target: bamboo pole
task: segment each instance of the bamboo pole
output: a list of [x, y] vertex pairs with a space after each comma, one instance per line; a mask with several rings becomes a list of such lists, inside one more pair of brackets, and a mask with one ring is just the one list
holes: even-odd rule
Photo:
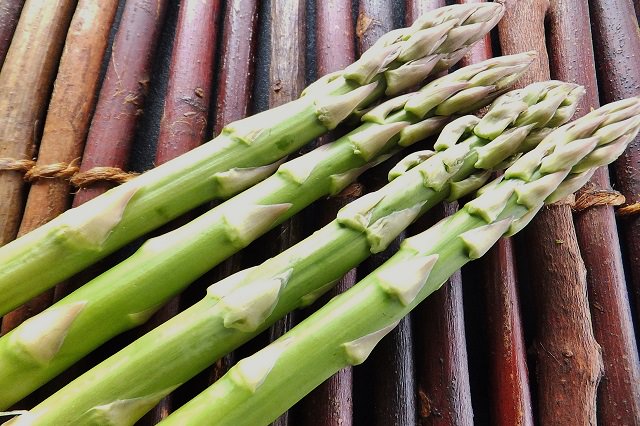
[[[232, 0], [227, 3], [224, 17], [219, 74], [217, 92], [214, 128], [216, 134], [220, 133], [225, 125], [249, 115], [252, 103], [256, 56], [257, 38], [257, 26], [259, 17], [257, 0]], [[231, 257], [213, 271], [213, 277], [211, 282], [216, 282], [243, 269], [243, 253], [240, 252]], [[207, 386], [222, 377], [234, 363], [235, 355], [231, 353], [216, 362], [205, 380]]]
[[[26, 173], [26, 178], [32, 182], [18, 233], [21, 236], [50, 221], [69, 208], [69, 177], [78, 170], [76, 163], [82, 152], [91, 115], [94, 108], [100, 69], [108, 42], [109, 34], [118, 4], [118, 0], [109, 0], [98, 3], [92, 0], [80, 0], [71, 21], [46, 118], [36, 166]], [[55, 290], [51, 289], [3, 317], [2, 334], [6, 333], [27, 319], [51, 305]]]
[[[355, 60], [355, 31], [352, 19], [352, 2], [347, 0], [316, 1], [316, 70], [319, 77], [344, 68]], [[313, 391], [298, 404], [295, 415], [304, 426], [349, 426], [353, 424], [353, 372], [351, 368], [346, 368], [337, 373]], [[337, 196], [321, 203], [321, 218], [315, 217], [314, 228], [319, 228], [335, 218], [339, 209], [359, 195], [360, 187], [359, 183], [354, 183]], [[356, 281], [356, 269], [354, 268], [343, 277], [331, 291], [317, 302], [319, 306], [354, 285]], [[327, 143], [332, 138], [329, 136], [321, 138], [320, 143]]]
[[[416, 424], [416, 406], [413, 357], [413, 342], [410, 318], [405, 318], [378, 347], [371, 355], [367, 363], [354, 370], [354, 407], [357, 423], [380, 425], [397, 424]], [[366, 50], [384, 33], [402, 24], [403, 17], [398, 11], [398, 2], [391, 2], [380, 0], [360, 0], [358, 4], [358, 13], [356, 29], [357, 46], [360, 53]], [[383, 163], [361, 181], [367, 192], [378, 189], [387, 182], [387, 171]], [[381, 264], [388, 257], [382, 254], [371, 257], [357, 268], [357, 276], [361, 278]], [[397, 249], [400, 239], [391, 244]]]
[[[13, 39], [0, 73], [0, 120], [3, 124], [0, 128], [0, 158], [6, 159], [2, 163], [10, 163], [19, 160], [31, 160], [35, 152], [51, 88], [71, 17], [76, 4], [76, 0], [52, 0], [44, 2], [37, 0], [28, 0], [24, 7]], [[24, 204], [24, 189], [23, 172], [0, 168], [0, 215], [0, 246], [14, 239], [17, 233]]]
[[[170, 65], [168, 82], [159, 134], [156, 147], [155, 164], [160, 165], [200, 145], [205, 141], [213, 83], [213, 71], [215, 67], [218, 26], [220, 11], [220, 0], [183, 0], [180, 6]], [[176, 296], [150, 318], [141, 331], [141, 335], [157, 327], [180, 312], [180, 296]], [[159, 402], [141, 421], [156, 424], [169, 415], [174, 409], [173, 396], [170, 394]], [[187, 222], [187, 217], [183, 217], [162, 228], [161, 233], [168, 232]]]
[[[306, 20], [306, 2], [302, 0], [270, 0], [270, 21], [269, 102], [269, 109], [278, 106], [297, 98], [305, 86], [305, 58], [306, 40], [305, 36]], [[288, 220], [274, 231], [270, 233], [269, 247], [266, 251], [273, 255], [286, 249], [301, 240], [304, 235], [303, 222], [302, 217], [298, 216]], [[294, 314], [289, 314], [274, 324], [268, 331], [270, 341], [274, 341], [294, 326]], [[287, 411], [274, 422], [273, 426], [286, 426], [292, 424], [291, 411]]]
[[[128, 1], [125, 5], [119, 28], [114, 39], [111, 56], [89, 131], [81, 164], [80, 173], [71, 182], [81, 187], [74, 197], [73, 206], [77, 206], [100, 194], [117, 182], [127, 178], [127, 174], [121, 171], [126, 167], [137, 124], [143, 112], [151, 74], [152, 60], [155, 53], [169, 0], [151, 0], [146, 2]], [[86, 173], [97, 167], [109, 167], [114, 169], [100, 169], [105, 173]]]
[[[586, 270], [581, 257], [573, 224], [571, 210], [568, 205], [556, 204], [542, 210], [524, 233], [522, 241], [526, 253], [520, 252], [528, 261], [530, 274], [530, 285], [534, 294], [535, 330], [535, 354], [538, 406], [537, 419], [542, 424], [596, 424], [596, 393], [602, 370], [602, 360], [599, 346], [594, 338], [587, 298]], [[498, 27], [502, 52], [506, 54], [531, 50], [538, 50], [538, 60], [519, 83], [526, 84], [532, 81], [546, 80], [550, 77], [548, 57], [546, 52], [544, 22], [549, 3], [544, 0], [506, 0], [507, 12]]]
[[[445, 284], [416, 310], [413, 317], [415, 348], [415, 357], [420, 424], [448, 424], [469, 425], [473, 424], [473, 410], [471, 404], [470, 384], [464, 322], [462, 283], [462, 275], [458, 270]], [[442, 0], [406, 0], [407, 25], [421, 14], [439, 7], [445, 6], [446, 2]], [[450, 203], [441, 208], [434, 214], [417, 221], [413, 229], [418, 232], [433, 224], [436, 220], [454, 213], [457, 209], [457, 203]]]
[[[532, 405], [521, 316], [518, 283], [512, 241], [508, 239], [501, 239], [495, 245], [480, 261], [483, 272], [482, 288], [486, 309], [486, 319], [481, 327], [486, 328], [489, 365], [488, 372], [489, 402], [488, 411], [492, 424], [503, 426], [533, 426]], [[479, 62], [493, 57], [490, 38], [488, 34], [483, 40], [476, 44], [462, 61], [466, 65]], [[461, 4], [481, 2], [477, 0], [460, 0]]]
[[15, 31], [21, 11], [26, 0], [0, 0], [0, 68], [1, 68]]
[[[591, 19], [596, 57], [596, 66], [601, 92], [602, 104], [621, 98], [638, 95], [640, 91], [640, 55], [640, 35], [637, 22], [633, 17], [633, 6], [630, 0], [613, 0], [609, 1], [595, 0], [590, 3]], [[640, 326], [640, 245], [640, 241], [637, 237], [640, 231], [640, 215], [637, 211], [640, 201], [640, 175], [636, 172], [640, 161], [640, 137], [636, 139], [613, 165], [616, 187], [626, 197], [626, 209], [632, 213], [621, 216], [622, 241], [625, 248], [630, 289], [636, 309], [636, 331]]]
[[[598, 392], [598, 420], [604, 424], [632, 424], [640, 419], [640, 363], [636, 338], [634, 331], [615, 218], [611, 206], [594, 206], [577, 215], [576, 221], [579, 240], [587, 262], [589, 282], [589, 295], [596, 339], [603, 348], [604, 376]], [[640, 38], [633, 27], [633, 17], [623, 15], [631, 10], [631, 3], [617, 2], [606, 5], [596, 1], [592, 5], [595, 45], [598, 57], [603, 102], [610, 102], [626, 94], [640, 93], [640, 69], [627, 67], [640, 66], [640, 61], [632, 54], [634, 47], [640, 48]], [[640, 185], [627, 166], [638, 163], [638, 139], [615, 165], [620, 190], [629, 197], [627, 203], [635, 203]], [[636, 239], [632, 234], [639, 229], [637, 218], [623, 219], [623, 239], [627, 244], [628, 255], [630, 259], [639, 254]], [[602, 168], [593, 178], [589, 190], [610, 189], [608, 171]], [[635, 287], [638, 304], [640, 307], [640, 287], [638, 283], [638, 266], [632, 259], [629, 263], [632, 288]], [[590, 22], [587, 2], [583, 6], [581, 22]], [[624, 51], [611, 51], [613, 39], [621, 43], [616, 46], [624, 46]], [[598, 106], [597, 87], [593, 86], [593, 105]], [[592, 61], [589, 65], [590, 76], [595, 79], [595, 67]], [[624, 68], [625, 74], [604, 75], [602, 71], [621, 72]], [[566, 5], [560, 10], [565, 13]]]

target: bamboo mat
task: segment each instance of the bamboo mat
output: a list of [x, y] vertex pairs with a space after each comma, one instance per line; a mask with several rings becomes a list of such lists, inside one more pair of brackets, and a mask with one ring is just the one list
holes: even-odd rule
[[[640, 223], [633, 204], [640, 201], [640, 141], [636, 140], [623, 158], [608, 170], [600, 170], [572, 204], [554, 205], [544, 209], [527, 230], [513, 240], [504, 239], [482, 259], [465, 267], [386, 337], [362, 366], [341, 371], [276, 421], [276, 425], [425, 425], [640, 424], [640, 367], [637, 332], [640, 326]], [[419, 13], [454, 2], [431, 0], [232, 0], [208, 1], [120, 0], [113, 22], [105, 31], [108, 40], [96, 87], [86, 87], [86, 97], [97, 102], [100, 113], [85, 112], [88, 129], [80, 136], [87, 145], [78, 172], [97, 166], [115, 166], [123, 172], [142, 172], [213, 137], [228, 122], [296, 98], [304, 86], [325, 74], [344, 67], [386, 31], [410, 24]], [[588, 92], [578, 111], [579, 116], [601, 104], [640, 94], [640, 4], [631, 0], [503, 0], [508, 12], [496, 29], [465, 58], [464, 65], [500, 55], [537, 49], [540, 57], [519, 85], [551, 78], [583, 84]], [[335, 199], [321, 200], [200, 279], [142, 327], [112, 341], [15, 407], [25, 410], [143, 333], [196, 302], [202, 295], [206, 286], [242, 268], [252, 266], [296, 243], [329, 221], [343, 204], [384, 184], [388, 168], [383, 163]], [[186, 402], [242, 357], [260, 348], [311, 313], [314, 307], [288, 316], [268, 331], [184, 385], [138, 423], [154, 424]], [[148, 55], [147, 71], [140, 61], [139, 91], [129, 100], [131, 121], [106, 120], [100, 102], [110, 77], [110, 62], [126, 67], [135, 54], [115, 56], [129, 39], [139, 39], [139, 55]], [[29, 306], [3, 319], [3, 332], [136, 250], [134, 243]], [[6, 40], [11, 40], [18, 13], [38, 2], [0, 0], [0, 61], [4, 60]], [[351, 286], [391, 255], [396, 244], [346, 275], [332, 295]], [[42, 128], [62, 47], [50, 54], [53, 63], [36, 120]], [[81, 190], [65, 185], [64, 208], [113, 184], [102, 182]], [[412, 226], [406, 236], [416, 233], [458, 208], [450, 203]], [[111, 139], [130, 140], [131, 148], [120, 147], [109, 157], [99, 148]], [[188, 129], [174, 130], [175, 117], [189, 117]], [[68, 14], [58, 22], [67, 29], [72, 16]], [[158, 232], [188, 221], [197, 211]], [[83, 6], [82, 0], [67, 5], [70, 11]], [[35, 182], [22, 188], [30, 198]], [[186, 102], [185, 87], [196, 87]], [[126, 28], [130, 36], [118, 38], [120, 28]], [[16, 202], [22, 214], [27, 197]], [[316, 143], [324, 143], [336, 137], [338, 131]], [[626, 197], [622, 215], [620, 193]], [[143, 23], [144, 14], [155, 18]]]

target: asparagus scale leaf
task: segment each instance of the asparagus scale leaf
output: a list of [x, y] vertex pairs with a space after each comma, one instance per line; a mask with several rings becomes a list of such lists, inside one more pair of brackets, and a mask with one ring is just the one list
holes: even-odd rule
[[522, 229], [544, 205], [579, 189], [596, 169], [615, 160], [640, 131], [640, 98], [633, 98], [607, 105], [551, 133], [534, 149], [520, 158], [508, 169], [503, 177], [484, 187], [479, 196], [453, 215], [444, 219], [428, 230], [404, 241], [399, 251], [388, 261], [351, 289], [337, 297], [279, 339], [254, 355], [240, 361], [220, 380], [166, 419], [162, 425], [193, 425], [206, 423], [220, 425], [266, 425], [338, 370], [347, 366], [361, 364], [382, 338], [414, 307], [437, 289], [458, 269], [471, 260], [481, 257], [503, 235], [512, 235]]
[[[461, 117], [445, 127], [436, 144], [437, 152], [412, 154], [393, 171], [393, 181], [380, 190], [350, 204], [340, 212], [338, 218], [305, 240], [259, 266], [239, 273], [211, 286], [203, 300], [141, 338], [76, 380], [34, 409], [30, 414], [33, 424], [80, 422], [105, 414], [105, 404], [118, 402], [121, 424], [132, 424], [160, 398], [295, 308], [310, 303], [330, 288], [338, 278], [361, 262], [373, 252], [384, 250], [391, 241], [418, 216], [445, 198], [457, 198], [478, 188], [488, 179], [491, 172], [475, 165], [482, 160], [478, 153], [498, 150], [491, 157], [497, 165], [521, 150], [529, 151], [531, 143], [525, 143], [526, 137], [537, 138], [547, 122], [559, 124], [571, 116], [583, 92], [582, 87], [560, 82], [546, 82], [508, 93], [499, 98], [482, 119], [472, 116]], [[522, 125], [514, 124], [545, 103], [548, 113], [538, 122], [534, 120]], [[491, 128], [491, 136], [485, 139], [473, 134]], [[368, 114], [378, 117], [389, 105], [383, 105]], [[505, 120], [505, 109], [511, 118]], [[145, 409], [138, 405], [145, 400]]]
[[[0, 408], [11, 405], [112, 337], [144, 322], [164, 303], [204, 273], [267, 231], [319, 198], [339, 192], [365, 170], [400, 149], [441, 129], [448, 119], [447, 115], [464, 111], [472, 104], [487, 103], [526, 70], [533, 59], [531, 54], [526, 53], [484, 62], [452, 73], [443, 80], [435, 80], [416, 93], [404, 97], [405, 105], [391, 100], [393, 108], [384, 103], [363, 117], [364, 124], [340, 139], [281, 165], [275, 174], [174, 231], [149, 240], [132, 256], [96, 278], [46, 310], [30, 319], [0, 339]], [[237, 185], [233, 175], [218, 176], [220, 185]], [[431, 102], [409, 112], [405, 108], [415, 99]], [[443, 105], [448, 108], [444, 116], [435, 115]]]
[[230, 124], [212, 141], [156, 168], [79, 207], [70, 210], [34, 231], [0, 248], [0, 316], [137, 238], [205, 202], [218, 198], [226, 198], [260, 181], [275, 171], [278, 161], [334, 127], [356, 109], [368, 105], [384, 93], [395, 94], [407, 87], [408, 82], [417, 83], [431, 73], [447, 67], [458, 61], [471, 46], [494, 26], [504, 13], [504, 7], [495, 3], [464, 6], [452, 6], [426, 14], [410, 27], [393, 31], [382, 38], [357, 61], [342, 71], [312, 84], [301, 98], [276, 108]]

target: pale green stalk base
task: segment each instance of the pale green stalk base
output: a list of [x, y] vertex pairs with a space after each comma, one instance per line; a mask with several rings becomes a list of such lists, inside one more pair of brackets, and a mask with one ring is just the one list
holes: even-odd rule
[[542, 141], [539, 146], [515, 162], [501, 178], [483, 188], [479, 197], [467, 204], [455, 214], [443, 220], [428, 230], [404, 241], [399, 252], [354, 287], [337, 297], [279, 339], [254, 355], [239, 362], [220, 380], [163, 421], [163, 425], [195, 425], [206, 424], [242, 426], [266, 425], [333, 374], [345, 367], [362, 363], [382, 338], [395, 327], [401, 318], [437, 289], [457, 270], [468, 262], [484, 255], [500, 237], [516, 233], [526, 225], [546, 202], [553, 202], [580, 188], [596, 168], [614, 161], [635, 137], [640, 129], [640, 97], [607, 105], [554, 132]]

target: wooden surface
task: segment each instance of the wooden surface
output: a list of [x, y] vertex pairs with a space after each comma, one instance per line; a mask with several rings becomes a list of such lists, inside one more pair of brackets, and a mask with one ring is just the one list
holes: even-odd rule
[[[548, 208], [517, 239], [500, 241], [477, 266], [465, 267], [384, 340], [364, 365], [341, 371], [277, 421], [276, 425], [445, 425], [488, 424], [512, 425], [551, 424], [640, 424], [638, 344], [632, 324], [640, 308], [640, 251], [637, 216], [619, 218], [611, 206], [597, 206], [574, 214], [566, 204]], [[210, 20], [206, 14], [187, 26], [205, 40], [201, 45], [192, 37], [181, 38], [178, 5], [164, 0], [128, 0], [113, 30], [115, 38], [81, 166], [83, 172], [97, 166], [144, 170], [202, 142], [225, 125], [250, 113], [294, 99], [310, 80], [343, 67], [386, 31], [413, 21], [418, 14], [444, 4], [441, 0], [358, 0], [302, 1], [206, 0], [222, 18]], [[640, 58], [640, 41], [633, 0], [502, 0], [509, 10], [490, 41], [477, 45], [466, 58], [466, 64], [503, 53], [538, 50], [538, 59], [521, 84], [551, 77], [585, 84], [587, 95], [577, 114], [603, 103], [640, 93]], [[334, 218], [338, 209], [354, 197], [383, 185], [386, 180], [385, 164], [380, 166], [334, 200], [322, 200], [289, 223], [215, 269], [171, 306], [159, 322], [199, 299], [206, 285], [275, 254]], [[246, 345], [182, 387], [140, 423], [153, 425], [225, 372], [235, 361], [264, 345], [270, 338], [265, 334], [256, 342]], [[634, 145], [609, 177], [603, 168], [593, 179], [594, 188], [621, 190], [629, 203], [639, 202], [638, 147]], [[309, 309], [291, 316], [270, 334], [275, 337], [337, 293], [349, 287], [382, 262], [392, 251], [376, 257], [348, 273], [335, 290]], [[75, 371], [38, 393], [38, 399], [136, 336], [140, 331], [117, 339], [75, 367]], [[49, 89], [43, 90], [45, 80], [25, 89], [41, 101], [28, 107], [46, 109], [58, 61], [39, 58], [49, 69]], [[76, 194], [76, 205], [114, 184], [104, 181]], [[9, 0], [0, 0], [0, 44], [4, 28], [3, 7]], [[347, 129], [340, 128], [316, 143], [326, 143]], [[15, 40], [26, 39], [18, 27]], [[425, 228], [423, 221], [411, 233]], [[127, 256], [126, 249], [115, 257]]]
[[[482, 285], [481, 291], [486, 308], [484, 314], [482, 325], [486, 330], [488, 351], [488, 372], [486, 377], [489, 393], [494, 396], [489, 398], [488, 417], [493, 424], [508, 426], [516, 425], [521, 426], [533, 425], [533, 414], [521, 313], [517, 274], [512, 241], [503, 237], [480, 261], [483, 274], [482, 284], [475, 282], [471, 285]], [[486, 37], [475, 46], [463, 60], [464, 64], [475, 63], [493, 57], [493, 51], [490, 38]], [[474, 0], [460, 2], [465, 3], [478, 2]], [[474, 297], [476, 293], [468, 295]]]
[[[213, 72], [215, 68], [218, 27], [221, 5], [220, 0], [182, 0], [180, 7], [169, 69], [169, 74], [158, 138], [156, 145], [155, 164], [160, 165], [201, 145], [207, 137], [213, 82]], [[140, 331], [140, 335], [162, 324], [180, 312], [180, 295], [174, 297], [164, 306], [153, 315]], [[142, 419], [141, 423], [157, 424], [174, 410], [173, 396], [169, 395], [161, 400], [155, 408]], [[162, 227], [157, 234], [163, 234], [184, 225], [196, 215], [188, 214]], [[183, 64], [191, 64], [187, 68]]]
[[26, 0], [0, 0], [0, 67], [1, 67], [14, 34], [22, 8]]
[[[69, 23], [76, 4], [75, 0], [54, 0], [43, 2], [36, 0], [28, 0], [24, 7], [12, 42], [0, 72], [0, 118], [3, 124], [0, 128], [0, 158], [8, 158], [18, 160], [31, 159], [35, 153], [43, 123], [50, 90], [54, 80]], [[0, 221], [0, 245], [4, 245], [15, 238], [18, 230], [25, 201], [23, 176], [21, 172], [2, 170], [0, 174]]]
[[[637, 22], [633, 20], [633, 6], [629, 0], [613, 0], [609, 1], [595, 0], [590, 3], [591, 20], [596, 58], [596, 69], [603, 102], [609, 102], [629, 96], [637, 96], [640, 92], [640, 55], [628, 53], [640, 51], [640, 39]], [[629, 279], [636, 315], [636, 331], [640, 325], [640, 243], [637, 237], [640, 230], [640, 215], [636, 214], [621, 220], [622, 228], [621, 239], [626, 252]], [[636, 138], [613, 166], [616, 188], [625, 195], [627, 204], [640, 203], [640, 175], [637, 171], [640, 164], [640, 139]]]
[[[112, 167], [126, 171], [135, 133], [135, 129], [144, 111], [144, 106], [152, 75], [152, 64], [168, 4], [168, 0], [153, 0], [149, 1], [130, 1], [126, 3], [117, 33], [113, 42], [110, 61], [102, 85], [96, 109], [89, 132], [81, 164], [81, 172], [86, 172], [96, 167]], [[73, 205], [77, 206], [102, 193], [114, 184], [107, 182], [100, 181], [85, 188], [79, 189], [74, 198]]]
[[[597, 416], [600, 424], [633, 424], [640, 419], [640, 364], [633, 329], [614, 210], [612, 206], [595, 206], [573, 215], [581, 254], [586, 266], [589, 302], [595, 339], [601, 347], [604, 367], [603, 376], [598, 387]], [[599, 105], [592, 40], [589, 25], [590, 21], [587, 2], [573, 3], [565, 0], [553, 2], [549, 12], [550, 53], [552, 77], [581, 84], [586, 88], [587, 92], [576, 115], [580, 116]], [[608, 168], [600, 168], [582, 192], [596, 190], [611, 190]], [[564, 43], [568, 37], [575, 37], [575, 43]]]
[[[595, 424], [597, 386], [601, 376], [602, 364], [600, 349], [593, 335], [587, 297], [586, 269], [580, 254], [569, 205], [555, 205], [544, 208], [523, 232], [522, 239], [526, 253], [521, 253], [528, 263], [529, 278], [536, 314], [534, 343], [538, 406], [536, 418], [543, 424]], [[548, 79], [550, 75], [548, 58], [546, 53], [544, 20], [549, 3], [541, 0], [506, 2], [509, 9], [499, 25], [502, 53], [513, 53], [535, 49], [539, 55], [535, 65], [519, 84]]]
[[[355, 60], [355, 28], [352, 13], [352, 0], [329, 0], [316, 3], [316, 75], [320, 77], [344, 68]], [[296, 409], [296, 418], [305, 425], [314, 426], [351, 426], [353, 417], [353, 369], [349, 366], [334, 375], [304, 398]], [[315, 215], [314, 225], [318, 228], [335, 219], [338, 210], [350, 201], [356, 198], [361, 191], [360, 184], [354, 183], [335, 198], [322, 201], [319, 206], [322, 210], [322, 215]], [[341, 279], [332, 290], [314, 305], [326, 303], [331, 298], [347, 290], [357, 282], [356, 269], [354, 268]], [[331, 142], [333, 134], [322, 138], [319, 143]]]
[[[100, 75], [100, 69], [108, 42], [110, 31], [118, 4], [118, 0], [109, 0], [97, 3], [92, 0], [80, 0], [70, 24], [46, 117], [43, 134], [37, 154], [36, 167], [27, 174], [37, 171], [32, 180], [17, 236], [22, 236], [55, 218], [69, 208], [71, 187], [68, 180], [71, 175], [64, 175], [57, 177], [44, 173], [48, 167], [57, 166], [59, 170], [78, 170], [76, 164], [82, 154], [88, 128], [95, 104], [96, 93]], [[2, 332], [6, 333], [30, 317], [50, 306], [53, 301], [54, 289], [50, 289], [4, 317], [2, 324]]]

